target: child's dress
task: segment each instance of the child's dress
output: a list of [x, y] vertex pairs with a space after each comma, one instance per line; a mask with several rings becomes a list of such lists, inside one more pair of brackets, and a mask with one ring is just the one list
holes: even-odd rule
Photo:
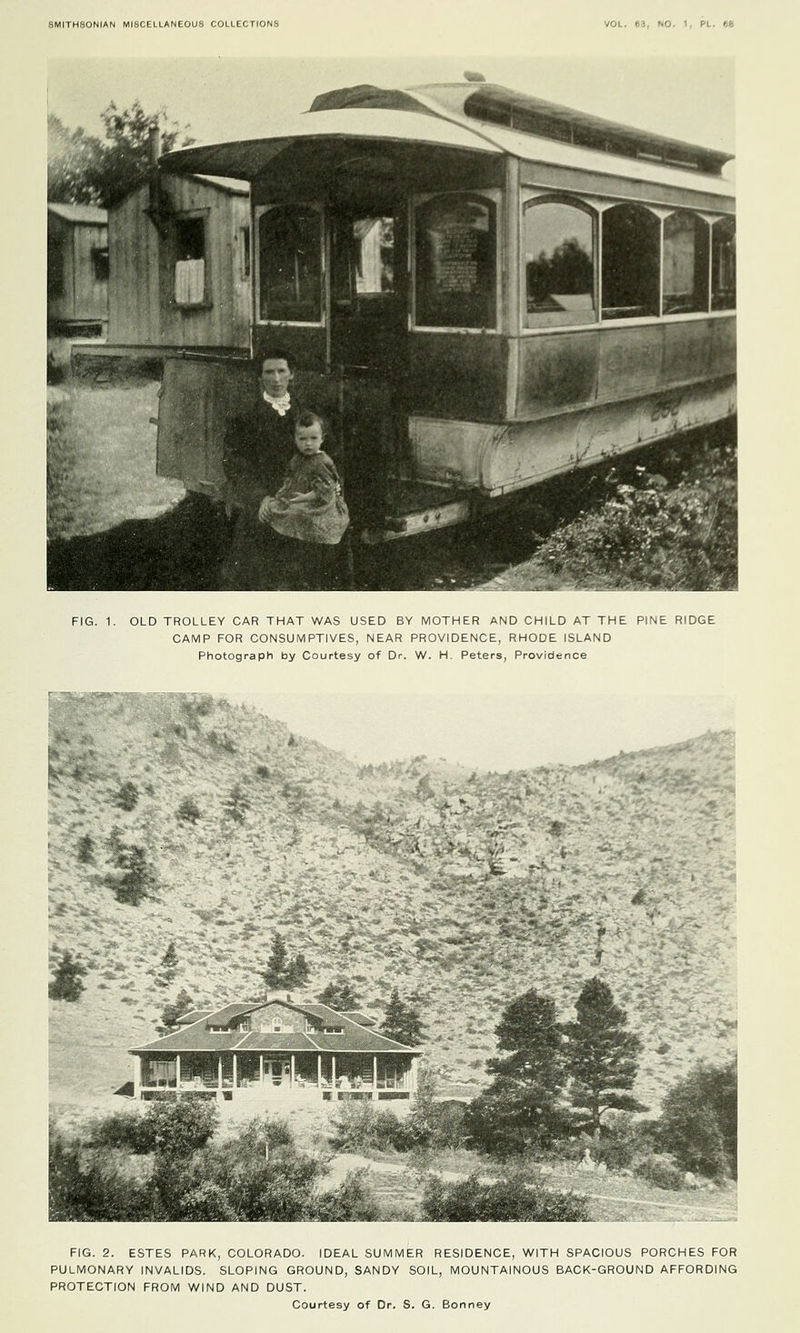
[[[261, 512], [263, 518], [275, 532], [283, 536], [314, 544], [335, 545], [339, 543], [349, 523], [349, 515], [336, 468], [331, 458], [322, 451], [310, 455], [295, 454], [289, 462], [285, 478], [275, 496], [266, 496]], [[313, 492], [313, 498], [292, 502], [292, 497]]]

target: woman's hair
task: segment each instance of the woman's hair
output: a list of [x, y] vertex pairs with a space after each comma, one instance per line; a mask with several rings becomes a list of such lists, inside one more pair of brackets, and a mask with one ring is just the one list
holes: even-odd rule
[[258, 361], [259, 367], [263, 367], [265, 360], [282, 360], [286, 361], [289, 370], [293, 371], [295, 367], [294, 357], [284, 348], [277, 346], [268, 346], [260, 355]]
[[296, 419], [296, 427], [302, 427], [306, 428], [319, 423], [324, 438], [326, 432], [326, 426], [323, 417], [315, 412], [308, 410], [303, 410]]

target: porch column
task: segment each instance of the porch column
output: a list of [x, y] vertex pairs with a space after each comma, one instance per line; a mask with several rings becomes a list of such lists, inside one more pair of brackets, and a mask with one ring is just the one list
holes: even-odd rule
[[140, 1099], [141, 1095], [141, 1056], [134, 1054], [133, 1061], [133, 1071], [134, 1099]]
[[181, 1061], [180, 1054], [176, 1052], [176, 1098], [179, 1097], [181, 1080]]
[[377, 1102], [378, 1098], [378, 1059], [377, 1055], [373, 1055], [373, 1084], [372, 1099]]
[[223, 1086], [222, 1077], [222, 1054], [218, 1055], [218, 1059], [217, 1082], [218, 1090], [221, 1091]]
[[295, 1056], [293, 1052], [290, 1056], [290, 1088], [294, 1089], [295, 1081]]
[[237, 1086], [237, 1056], [234, 1050], [232, 1057], [232, 1098], [235, 1098]]
[[264, 1056], [261, 1052], [259, 1059], [259, 1074], [260, 1084], [263, 1089], [264, 1077]]
[[333, 1092], [333, 1100], [338, 1099], [338, 1092], [336, 1078], [336, 1058], [334, 1054], [331, 1055], [331, 1081]]
[[417, 1078], [418, 1070], [419, 1057], [413, 1056], [411, 1060], [410, 1077], [410, 1092], [413, 1097], [416, 1094], [418, 1082]]
[[317, 1086], [321, 1091], [322, 1083], [322, 1058], [320, 1052], [317, 1057]]

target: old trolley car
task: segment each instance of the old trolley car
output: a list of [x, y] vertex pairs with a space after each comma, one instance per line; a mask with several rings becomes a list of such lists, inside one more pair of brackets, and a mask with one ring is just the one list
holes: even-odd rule
[[399, 91], [366, 86], [326, 92], [306, 113], [262, 138], [176, 150], [161, 158], [161, 170], [245, 179], [251, 187], [252, 316], [250, 357], [243, 361], [188, 355], [166, 361], [159, 415], [159, 471], [214, 497], [224, 485], [220, 459], [226, 423], [255, 400], [258, 365], [265, 349], [278, 344], [296, 359], [298, 397], [330, 417], [339, 443], [354, 524], [365, 541], [382, 541], [460, 522], [554, 476], [678, 432], [718, 421], [735, 411], [735, 232], [733, 188], [721, 172], [730, 155], [596, 118], [488, 83], [469, 82]]

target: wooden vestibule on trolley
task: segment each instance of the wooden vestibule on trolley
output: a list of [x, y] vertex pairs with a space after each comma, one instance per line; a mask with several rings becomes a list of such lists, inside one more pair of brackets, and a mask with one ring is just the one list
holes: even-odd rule
[[326, 93], [289, 125], [268, 127], [266, 137], [172, 151], [160, 160], [162, 171], [227, 177], [250, 182], [252, 303], [250, 358], [183, 356], [166, 360], [159, 413], [159, 471], [211, 496], [221, 493], [224, 424], [255, 401], [260, 357], [277, 343], [296, 359], [302, 404], [328, 415], [342, 450], [346, 491], [360, 536], [376, 542], [461, 521], [548, 478], [665, 436], [720, 420], [735, 412], [735, 229], [733, 187], [721, 174], [730, 155], [601, 120], [483, 81], [398, 91], [365, 86]]

